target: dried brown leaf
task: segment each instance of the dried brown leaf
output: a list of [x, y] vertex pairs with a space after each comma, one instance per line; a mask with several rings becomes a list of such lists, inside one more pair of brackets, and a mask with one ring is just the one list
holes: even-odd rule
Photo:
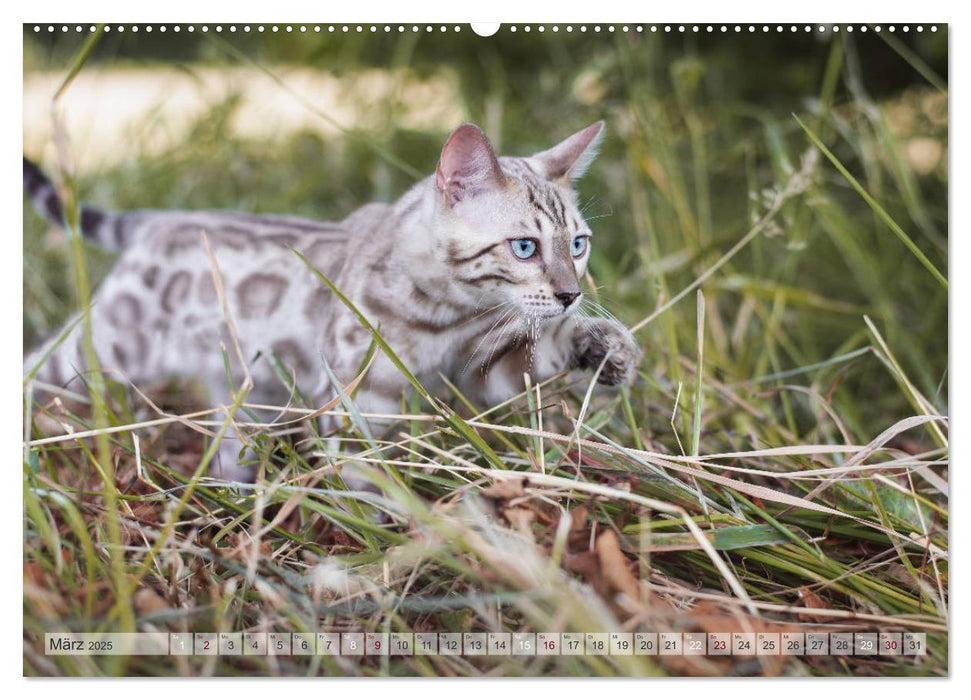
[[631, 572], [631, 562], [621, 551], [616, 533], [612, 530], [606, 530], [597, 537], [595, 548], [603, 577], [613, 589], [626, 595], [633, 601], [640, 601], [640, 587], [637, 579]]
[[516, 530], [534, 540], [534, 535], [532, 529], [532, 524], [536, 518], [536, 514], [531, 508], [521, 507], [504, 508], [502, 513], [506, 520], [516, 528]]
[[564, 565], [568, 570], [581, 576], [593, 587], [596, 593], [606, 600], [610, 601], [610, 589], [602, 574], [599, 558], [593, 550], [564, 556]]
[[[820, 596], [812, 591], [807, 587], [803, 586], [798, 589], [798, 596], [805, 607], [809, 609], [829, 609], [830, 607], [824, 602]], [[819, 622], [823, 622], [828, 621], [828, 617], [816, 615], [809, 613], [800, 613], [797, 615], [802, 619]]]
[[520, 497], [525, 496], [525, 488], [527, 481], [526, 477], [516, 478], [502, 479], [490, 486], [484, 487], [480, 490], [481, 494], [489, 498], [500, 500], [509, 500]]

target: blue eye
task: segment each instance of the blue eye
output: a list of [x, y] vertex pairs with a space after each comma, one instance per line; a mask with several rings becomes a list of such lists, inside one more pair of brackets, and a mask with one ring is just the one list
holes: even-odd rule
[[588, 243], [586, 236], [578, 236], [573, 239], [571, 246], [571, 250], [574, 257], [579, 257], [586, 251]]
[[523, 238], [519, 239], [513, 239], [509, 241], [513, 252], [518, 258], [525, 260], [530, 258], [536, 253], [537, 245], [533, 239]]

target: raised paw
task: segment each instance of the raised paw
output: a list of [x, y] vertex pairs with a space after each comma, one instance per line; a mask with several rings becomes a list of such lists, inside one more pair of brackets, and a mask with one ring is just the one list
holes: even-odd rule
[[596, 371], [603, 362], [603, 367], [597, 379], [598, 383], [609, 385], [629, 384], [633, 381], [640, 358], [640, 352], [631, 333], [623, 326], [615, 322], [603, 319], [585, 319], [577, 328], [574, 334], [575, 366]]

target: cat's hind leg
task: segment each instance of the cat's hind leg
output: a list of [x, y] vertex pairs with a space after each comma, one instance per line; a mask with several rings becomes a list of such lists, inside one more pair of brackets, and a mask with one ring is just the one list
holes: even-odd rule
[[[379, 438], [395, 420], [394, 416], [400, 412], [400, 391], [396, 397], [392, 392], [384, 393], [363, 388], [353, 398], [353, 405], [362, 421], [356, 426], [365, 439], [355, 447], [351, 443], [352, 437], [339, 437], [335, 434], [349, 422], [353, 425], [354, 420], [333, 415], [323, 417], [320, 424], [322, 433], [330, 436], [326, 441], [328, 455], [336, 461], [345, 484], [352, 490], [376, 491], [373, 481], [380, 473], [380, 468], [375, 463], [352, 459], [355, 452], [368, 452], [367, 437]], [[373, 458], [378, 461], [380, 456], [376, 453]]]
[[[402, 385], [396, 392], [390, 389], [386, 392], [375, 391], [363, 388], [353, 397], [353, 407], [360, 420], [334, 415], [322, 416], [320, 423], [321, 435], [327, 436], [324, 441], [328, 461], [333, 464], [347, 490], [358, 502], [369, 503], [375, 507], [370, 516], [377, 523], [389, 523], [394, 516], [394, 508], [384, 489], [390, 476], [381, 465], [382, 460], [392, 458], [382, 437], [395, 422], [401, 406]], [[376, 505], [380, 501], [386, 505]]]
[[33, 380], [51, 388], [64, 387], [82, 372], [85, 366], [81, 352], [82, 329], [76, 313], [69, 322], [53, 336], [25, 356], [23, 364], [23, 377], [33, 374]]

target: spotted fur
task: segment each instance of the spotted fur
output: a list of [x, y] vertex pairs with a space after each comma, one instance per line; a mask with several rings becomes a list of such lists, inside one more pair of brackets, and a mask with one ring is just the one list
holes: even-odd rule
[[[417, 377], [433, 390], [444, 375], [481, 404], [491, 404], [522, 391], [524, 371], [538, 381], [571, 367], [600, 370], [599, 381], [613, 385], [632, 380], [638, 354], [628, 330], [609, 316], [584, 314], [580, 281], [586, 270], [591, 232], [581, 213], [572, 184], [593, 160], [604, 126], [597, 122], [544, 152], [526, 158], [497, 157], [483, 132], [472, 124], [462, 125], [447, 139], [435, 174], [419, 182], [393, 204], [371, 203], [338, 222], [223, 212], [142, 211], [112, 212], [84, 205], [80, 212], [83, 237], [121, 254], [97, 292], [90, 312], [96, 351], [106, 369], [136, 385], [175, 375], [203, 379], [216, 406], [230, 403], [225, 356], [236, 379], [243, 374], [218, 297], [201, 233], [205, 232], [212, 247], [241, 349], [255, 384], [250, 399], [258, 403], [284, 403], [292, 399], [292, 385], [319, 405], [333, 396], [323, 360], [342, 383], [355, 376], [372, 341], [369, 334], [290, 249], [299, 250], [363, 312]], [[363, 412], [394, 413], [410, 386], [390, 360], [381, 354], [372, 366], [355, 399]], [[39, 368], [38, 381], [62, 386], [85, 369], [78, 326]], [[24, 159], [24, 186], [37, 210], [59, 224], [64, 210], [53, 186], [35, 165]], [[238, 445], [222, 456], [223, 474], [239, 478], [247, 473], [235, 463]], [[536, 254], [525, 260], [513, 253], [516, 239], [535, 241]], [[52, 347], [48, 343], [25, 360], [25, 371], [32, 369]], [[279, 367], [289, 372], [292, 382], [280, 381]], [[582, 253], [574, 255], [577, 238], [584, 240]]]

